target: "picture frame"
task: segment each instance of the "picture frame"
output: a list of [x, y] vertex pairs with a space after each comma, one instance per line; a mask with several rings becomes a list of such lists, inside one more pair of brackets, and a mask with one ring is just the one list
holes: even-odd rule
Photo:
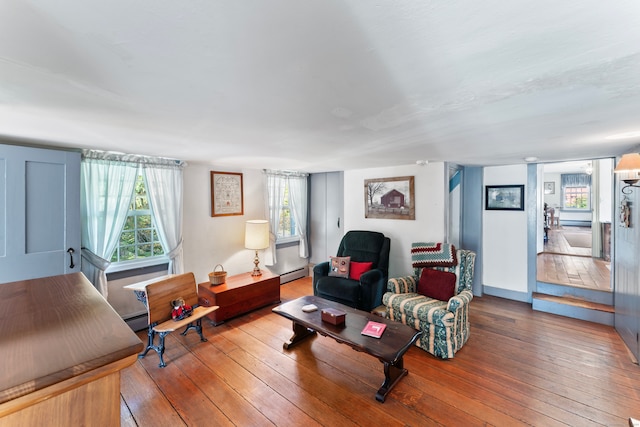
[[243, 215], [243, 173], [211, 171], [210, 175], [211, 185], [211, 217], [225, 216]]
[[524, 211], [524, 185], [487, 185], [485, 188], [485, 210], [496, 210], [519, 211]]
[[393, 219], [406, 220], [415, 220], [415, 201], [414, 176], [397, 177], [368, 179], [364, 179], [365, 218]]
[[544, 182], [544, 194], [555, 194], [555, 182]]

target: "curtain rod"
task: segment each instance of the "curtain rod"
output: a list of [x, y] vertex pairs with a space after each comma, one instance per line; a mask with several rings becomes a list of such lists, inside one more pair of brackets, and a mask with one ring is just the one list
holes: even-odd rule
[[285, 171], [277, 170], [263, 169], [263, 173], [268, 174], [266, 175], [285, 176], [306, 177], [310, 175], [308, 173], [293, 171]]
[[82, 160], [90, 160], [107, 161], [128, 163], [135, 164], [172, 167], [184, 167], [187, 165], [185, 161], [180, 160], [157, 157], [122, 153], [118, 152], [110, 152], [97, 150], [85, 149], [82, 152]]

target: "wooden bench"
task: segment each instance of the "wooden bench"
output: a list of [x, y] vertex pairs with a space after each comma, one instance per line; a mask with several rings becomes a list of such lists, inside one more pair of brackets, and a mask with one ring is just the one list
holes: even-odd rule
[[[143, 358], [150, 349], [158, 353], [160, 360], [159, 367], [165, 367], [166, 365], [163, 359], [165, 335], [186, 326], [185, 330], [180, 334], [184, 336], [191, 329], [195, 329], [203, 342], [207, 341], [202, 332], [201, 320], [206, 315], [218, 309], [218, 306], [204, 307], [198, 305], [197, 285], [193, 273], [187, 273], [179, 275], [175, 275], [160, 281], [146, 285], [146, 304], [148, 315], [148, 343], [146, 349], [137, 358]], [[172, 309], [172, 302], [180, 297], [184, 298], [185, 304], [194, 307], [192, 315], [182, 320], [173, 320], [171, 315]], [[154, 346], [155, 334], [159, 334], [159, 344]]]

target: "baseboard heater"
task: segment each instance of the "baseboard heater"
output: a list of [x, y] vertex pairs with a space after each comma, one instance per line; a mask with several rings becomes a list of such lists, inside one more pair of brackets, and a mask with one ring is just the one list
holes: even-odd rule
[[147, 329], [148, 325], [148, 321], [147, 312], [142, 313], [142, 314], [127, 318], [123, 319], [128, 326], [135, 332], [145, 329]]
[[307, 277], [308, 275], [308, 271], [309, 271], [308, 267], [304, 267], [293, 271], [282, 274], [281, 273], [280, 280], [281, 284], [283, 284], [300, 278]]

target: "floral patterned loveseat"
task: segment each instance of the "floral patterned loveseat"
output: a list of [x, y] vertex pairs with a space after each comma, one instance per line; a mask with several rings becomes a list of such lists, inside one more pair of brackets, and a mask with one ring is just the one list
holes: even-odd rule
[[[387, 286], [387, 291], [383, 296], [383, 303], [386, 308], [386, 316], [393, 320], [401, 322], [423, 332], [422, 336], [416, 341], [416, 345], [435, 356], [445, 359], [454, 357], [454, 355], [467, 341], [470, 333], [469, 314], [469, 304], [473, 298], [472, 289], [474, 266], [476, 254], [472, 251], [459, 249], [447, 244], [438, 245], [449, 246], [457, 261], [455, 265], [445, 267], [441, 266], [423, 267], [424, 263], [414, 251], [415, 247], [422, 247], [436, 243], [419, 243], [412, 244], [412, 262], [414, 269], [414, 275], [389, 279]], [[423, 268], [430, 268], [455, 274], [454, 296], [446, 301], [431, 298], [418, 293], [418, 285]]]

